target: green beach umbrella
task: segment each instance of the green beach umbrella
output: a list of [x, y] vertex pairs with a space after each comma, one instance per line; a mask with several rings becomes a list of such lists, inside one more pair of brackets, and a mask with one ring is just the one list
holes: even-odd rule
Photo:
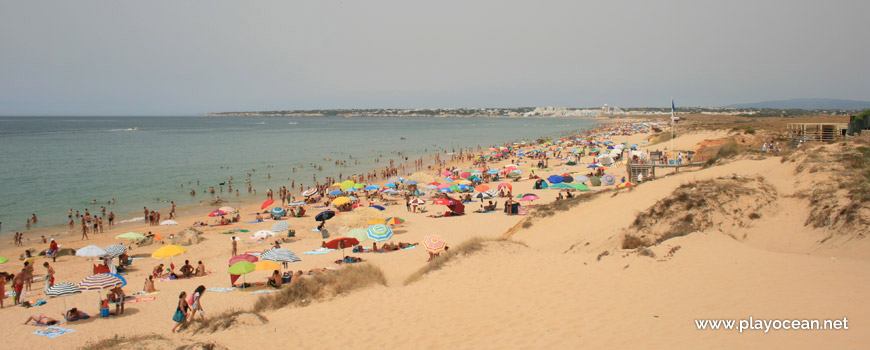
[[365, 229], [361, 228], [353, 228], [345, 234], [346, 237], [350, 237], [355, 238], [359, 241], [361, 242], [367, 240], [368, 238], [367, 234]]
[[0, 264], [4, 264], [7, 263], [9, 259], [5, 257], [0, 257]]
[[243, 275], [251, 272], [255, 270], [256, 266], [252, 263], [248, 261], [239, 261], [229, 267], [228, 273], [236, 275]]
[[564, 183], [558, 183], [549, 186], [550, 189], [569, 189], [574, 187]]
[[590, 189], [585, 185], [581, 183], [573, 183], [569, 185], [572, 188], [582, 191], [590, 191]]
[[119, 239], [130, 239], [128, 240], [144, 239], [146, 236], [139, 234], [135, 232], [128, 232], [119, 235], [114, 238]]
[[361, 183], [356, 183], [358, 184], [354, 184], [353, 188], [358, 189], [362, 189], [366, 187], [366, 185]]
[[353, 188], [355, 184], [354, 181], [350, 180], [346, 180], [340, 184], [340, 188], [343, 192], [344, 191], [350, 188]]

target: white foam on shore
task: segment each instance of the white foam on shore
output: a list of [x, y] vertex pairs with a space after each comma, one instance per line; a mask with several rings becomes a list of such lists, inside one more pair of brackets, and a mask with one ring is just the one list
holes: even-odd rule
[[141, 221], [144, 221], [144, 216], [142, 217], [133, 217], [135, 218], [119, 221], [119, 223], [129, 223]]

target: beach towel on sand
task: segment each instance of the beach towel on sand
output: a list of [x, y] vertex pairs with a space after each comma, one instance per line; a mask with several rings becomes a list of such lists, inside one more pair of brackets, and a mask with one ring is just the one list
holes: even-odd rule
[[33, 334], [45, 336], [52, 339], [63, 334], [75, 332], [75, 330], [71, 329], [66, 329], [59, 327], [54, 326], [50, 326], [33, 332]]
[[142, 298], [138, 298], [130, 300], [126, 300], [125, 303], [136, 303], [143, 302], [152, 301], [156, 300], [156, 297], [146, 297]]
[[260, 290], [249, 293], [253, 295], [256, 294], [269, 294], [274, 293], [279, 291], [277, 290], [270, 290], [266, 289], [268, 290]]
[[206, 289], [206, 291], [213, 292], [230, 292], [234, 290], [233, 288], [215, 287], [211, 287], [213, 288]]
[[319, 249], [310, 251], [303, 252], [303, 254], [312, 255], [325, 254], [330, 252], [334, 249], [320, 248]]

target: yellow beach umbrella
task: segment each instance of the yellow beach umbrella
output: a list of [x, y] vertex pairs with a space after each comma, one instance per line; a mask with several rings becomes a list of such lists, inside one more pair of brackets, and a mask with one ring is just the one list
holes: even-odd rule
[[355, 182], [351, 180], [346, 180], [340, 184], [340, 189], [344, 191], [345, 190], [354, 186], [355, 184]]
[[372, 225], [382, 224], [386, 224], [386, 220], [382, 219], [379, 219], [375, 218], [377, 219], [372, 219], [367, 222], [367, 224], [371, 226]]
[[457, 184], [464, 185], [471, 185], [472, 183], [471, 181], [467, 180], [462, 180]]
[[157, 258], [170, 258], [181, 254], [187, 252], [186, 248], [176, 245], [167, 245], [159, 249], [152, 253], [152, 257]]
[[332, 201], [333, 205], [339, 206], [342, 205], [349, 203], [351, 201], [349, 197], [339, 197]]
[[282, 268], [281, 264], [278, 263], [273, 261], [264, 260], [259, 262], [258, 262], [255, 267], [255, 271], [268, 271], [281, 270]]
[[341, 187], [341, 183], [334, 183], [336, 184], [332, 184], [331, 187]]

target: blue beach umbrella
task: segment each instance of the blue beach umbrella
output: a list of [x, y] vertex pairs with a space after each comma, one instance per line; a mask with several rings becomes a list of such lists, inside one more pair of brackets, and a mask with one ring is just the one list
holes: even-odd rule
[[282, 207], [274, 207], [274, 208], [270, 210], [270, 213], [275, 216], [283, 216], [285, 213], [285, 209]]
[[386, 225], [382, 224], [370, 225], [366, 231], [367, 237], [371, 240], [377, 242], [389, 241], [393, 234], [392, 230]]
[[392, 188], [397, 188], [397, 186], [393, 183], [388, 183], [384, 186]]
[[418, 184], [418, 182], [414, 180], [408, 180], [410, 181], [406, 181], [405, 184], [409, 185], [413, 185]]
[[332, 196], [344, 194], [345, 193], [339, 190], [334, 190], [336, 191], [329, 192], [329, 195], [333, 195]]
[[376, 185], [371, 185], [369, 186], [364, 188], [364, 190], [376, 190], [380, 189], [380, 187]]
[[558, 175], [550, 175], [547, 180], [551, 183], [554, 184], [560, 183], [563, 181], [563, 177]]

